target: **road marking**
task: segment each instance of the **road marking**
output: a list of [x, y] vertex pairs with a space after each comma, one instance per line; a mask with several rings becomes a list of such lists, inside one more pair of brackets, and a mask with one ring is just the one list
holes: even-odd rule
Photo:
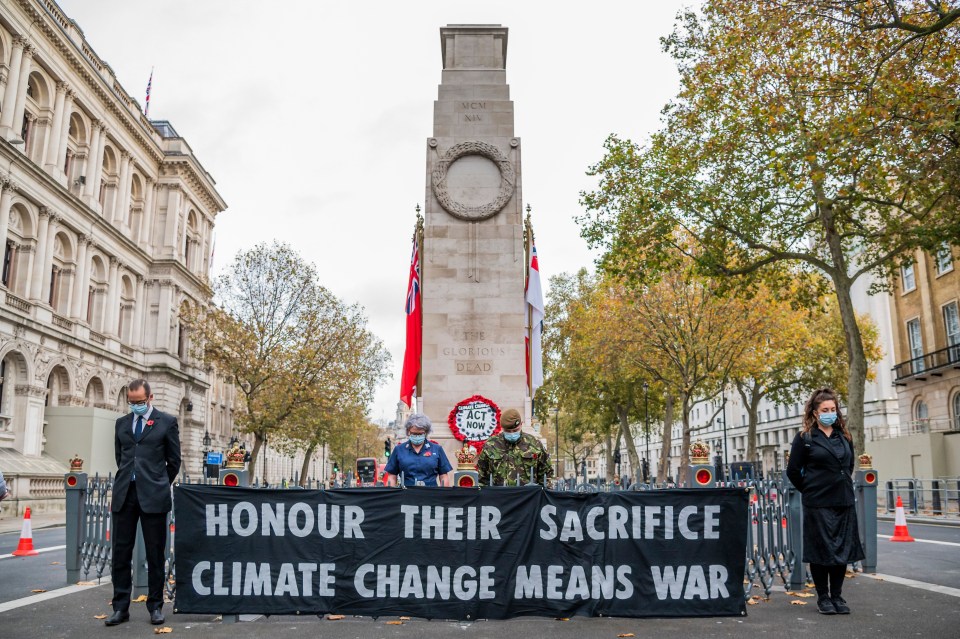
[[[61, 545], [57, 546], [40, 548], [35, 549], [37, 553], [41, 553], [59, 550], [65, 549], [67, 545]], [[11, 553], [7, 554], [0, 555], [0, 559], [9, 558], [15, 556]]]
[[19, 599], [5, 603], [0, 603], [0, 613], [52, 599], [82, 591], [92, 588], [111, 583], [110, 577], [102, 577], [99, 584], [89, 585], [73, 585]]
[[[926, 543], [951, 546], [956, 546], [960, 547], [960, 543], [935, 540], [929, 540], [916, 538], [918, 539], [913, 540], [920, 543]], [[879, 538], [889, 539], [893, 536], [889, 535], [885, 535], [879, 534], [876, 536]]]
[[864, 573], [866, 576], [880, 580], [907, 586], [919, 589], [960, 598], [960, 589], [924, 582], [914, 580], [885, 574], [874, 574]]

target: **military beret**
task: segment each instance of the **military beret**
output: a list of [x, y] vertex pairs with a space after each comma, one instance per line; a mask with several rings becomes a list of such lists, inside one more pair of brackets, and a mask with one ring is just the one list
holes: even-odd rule
[[501, 418], [501, 426], [511, 428], [521, 423], [522, 419], [518, 410], [511, 408], [503, 412]]

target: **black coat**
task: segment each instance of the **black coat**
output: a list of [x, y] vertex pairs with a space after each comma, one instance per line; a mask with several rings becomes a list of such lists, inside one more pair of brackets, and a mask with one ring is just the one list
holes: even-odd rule
[[115, 432], [115, 452], [118, 469], [113, 485], [112, 512], [119, 512], [125, 501], [131, 478], [135, 469], [137, 497], [142, 511], [148, 513], [165, 513], [171, 510], [172, 503], [170, 487], [180, 470], [181, 458], [178, 422], [174, 416], [161, 412], [154, 408], [144, 426], [144, 431], [139, 443], [133, 435], [134, 413], [116, 419]]
[[842, 439], [844, 452], [842, 458], [838, 458], [823, 432], [818, 428], [813, 428], [808, 439], [800, 432], [793, 441], [787, 471], [788, 478], [802, 494], [802, 503], [804, 507], [830, 507], [851, 506], [855, 504], [852, 476], [854, 461], [852, 444], [845, 439], [837, 428], [834, 432]]

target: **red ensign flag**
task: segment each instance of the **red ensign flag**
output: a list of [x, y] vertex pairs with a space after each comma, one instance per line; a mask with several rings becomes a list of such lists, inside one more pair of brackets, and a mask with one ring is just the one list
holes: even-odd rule
[[421, 362], [422, 334], [421, 324], [422, 312], [420, 297], [420, 269], [418, 236], [416, 232], [414, 236], [406, 301], [406, 347], [401, 378], [400, 398], [408, 407], [412, 405], [412, 399], [416, 391], [416, 384]]

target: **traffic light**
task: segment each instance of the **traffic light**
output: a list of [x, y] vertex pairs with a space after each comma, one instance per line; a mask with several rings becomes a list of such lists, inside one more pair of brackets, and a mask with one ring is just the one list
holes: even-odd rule
[[335, 473], [339, 473], [339, 467], [337, 462], [334, 462], [333, 467], [333, 472]]
[[388, 438], [384, 441], [384, 456], [389, 457], [391, 453], [391, 440], [392, 439]]

